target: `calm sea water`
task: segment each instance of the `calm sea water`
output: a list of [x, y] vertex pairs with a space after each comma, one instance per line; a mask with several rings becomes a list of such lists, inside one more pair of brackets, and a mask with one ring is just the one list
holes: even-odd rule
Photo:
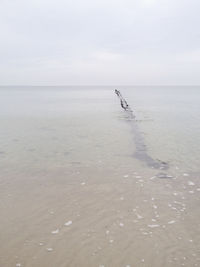
[[106, 266], [155, 266], [199, 266], [200, 262], [200, 217], [199, 208], [200, 186], [200, 108], [200, 87], [117, 87], [133, 111], [133, 114], [122, 110], [118, 97], [114, 93], [115, 87], [83, 87], [0, 87], [0, 120], [1, 124], [0, 139], [0, 192], [1, 196], [0, 215], [1, 249], [0, 266]]
[[156, 158], [160, 158], [169, 162], [171, 166], [177, 165], [190, 172], [195, 172], [199, 173], [200, 141], [200, 110], [199, 106], [200, 100], [200, 87], [172, 87], [152, 87], [130, 88], [123, 90], [124, 95], [129, 102], [135, 113], [138, 120], [141, 120], [139, 126], [144, 135], [147, 148], [152, 157]]
[[[77, 125], [80, 118], [80, 125], [87, 129], [86, 138], [89, 131], [94, 132], [98, 139], [98, 132], [106, 134], [106, 130], [107, 124], [117, 123], [120, 124], [124, 119], [124, 114], [120, 107], [119, 102], [114, 92], [114, 87], [108, 87], [103, 87], [0, 87], [0, 111], [2, 129], [1, 134], [1, 144], [2, 156], [6, 157], [7, 149], [12, 150], [13, 146], [16, 142], [10, 140], [19, 139], [24, 142], [32, 140], [27, 146], [37, 146], [38, 142], [45, 136], [45, 140], [57, 135], [67, 134], [71, 134], [69, 129], [62, 129], [64, 122], [67, 124], [70, 120], [70, 129]], [[118, 87], [125, 98], [133, 110], [140, 131], [144, 138], [144, 142], [149, 155], [154, 158], [168, 162], [171, 167], [175, 166], [180, 167], [183, 171], [199, 173], [200, 147], [200, 87], [174, 87]], [[132, 140], [132, 150], [134, 153], [134, 133], [128, 132], [129, 130], [127, 126], [127, 132]], [[53, 140], [45, 149], [46, 153], [50, 153], [54, 145]], [[103, 118], [105, 125], [101, 125], [103, 129], [96, 129], [96, 121], [100, 122]], [[121, 150], [120, 145], [123, 145], [123, 138], [119, 142], [115, 144], [117, 150]], [[118, 134], [114, 127], [109, 137], [112, 141], [113, 136]], [[13, 156], [16, 152], [15, 148], [12, 152]], [[42, 152], [36, 156], [42, 157]], [[80, 133], [76, 132], [71, 138]], [[77, 131], [82, 130], [77, 128]]]

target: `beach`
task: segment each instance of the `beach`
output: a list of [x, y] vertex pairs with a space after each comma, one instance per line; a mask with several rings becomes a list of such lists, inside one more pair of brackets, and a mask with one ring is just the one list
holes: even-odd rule
[[1, 122], [0, 155], [0, 193], [1, 197], [0, 214], [1, 218], [0, 227], [1, 236], [0, 251], [0, 266], [9, 267], [13, 266], [32, 267], [69, 267], [81, 266], [94, 267], [125, 267], [150, 266], [154, 267], [185, 266], [200, 266], [200, 213], [199, 209], [200, 197], [200, 188], [199, 149], [200, 145], [199, 100], [198, 87], [163, 87], [159, 88], [149, 87], [118, 87], [132, 109], [134, 118], [121, 108], [119, 100], [114, 91], [115, 87], [86, 87], [0, 87]]

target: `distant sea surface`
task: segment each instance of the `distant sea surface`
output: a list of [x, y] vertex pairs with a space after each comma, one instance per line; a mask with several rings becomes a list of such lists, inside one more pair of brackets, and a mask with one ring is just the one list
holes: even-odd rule
[[[185, 171], [192, 172], [199, 172], [200, 150], [200, 87], [172, 87], [125, 87], [117, 87], [132, 109], [140, 130], [144, 137], [148, 152], [151, 156], [169, 162], [171, 167], [178, 165]], [[52, 128], [60, 120], [70, 120], [73, 127], [73, 118], [83, 120], [88, 120], [100, 116], [106, 120], [110, 115], [111, 123], [116, 122], [123, 113], [118, 100], [114, 92], [115, 87], [77, 87], [0, 87], [0, 113], [2, 125], [7, 124], [3, 129], [1, 139], [1, 150], [6, 144], [8, 147], [8, 136], [16, 137], [21, 130], [20, 124], [24, 122], [23, 126], [25, 127], [23, 132], [24, 137], [30, 138], [31, 134], [25, 129], [29, 124], [32, 125], [34, 131], [39, 135], [39, 125], [44, 120], [45, 125], [51, 124]], [[91, 130], [95, 127], [91, 121], [87, 126]], [[102, 127], [106, 133], [106, 124]], [[113, 132], [110, 136], [112, 140], [112, 134], [118, 134]], [[55, 127], [58, 133], [60, 129]], [[35, 122], [38, 127], [34, 127]], [[51, 146], [48, 147], [50, 153]], [[123, 138], [119, 141], [123, 142]], [[37, 145], [37, 141], [34, 145]]]
[[[200, 87], [186, 86], [117, 86], [112, 86], [20, 87], [0, 86], [0, 120], [1, 124], [0, 139], [0, 192], [1, 196], [0, 215], [1, 249], [0, 266], [49, 266], [114, 266], [200, 266], [200, 214], [199, 210], [200, 194]], [[133, 112], [127, 112], [121, 108], [115, 89], [119, 90]]]

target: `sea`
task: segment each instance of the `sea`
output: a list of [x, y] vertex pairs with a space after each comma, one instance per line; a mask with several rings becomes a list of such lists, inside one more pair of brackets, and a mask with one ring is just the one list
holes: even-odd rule
[[[200, 87], [190, 86], [0, 86], [0, 242], [0, 266], [5, 267], [142, 267], [161, 267], [200, 266], [200, 94]], [[115, 89], [119, 90], [130, 107], [126, 110], [121, 107], [119, 98], [115, 93]]]

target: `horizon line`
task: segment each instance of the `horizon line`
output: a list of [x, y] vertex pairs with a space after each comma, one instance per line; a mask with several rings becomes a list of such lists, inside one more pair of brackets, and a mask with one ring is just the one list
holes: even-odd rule
[[152, 84], [146, 85], [137, 85], [131, 84], [127, 85], [123, 84], [119, 85], [105, 85], [107, 84], [99, 85], [95, 84], [89, 85], [85, 84], [81, 85], [75, 84], [57, 85], [27, 85], [29, 84], [23, 85], [8, 85], [10, 84], [2, 85], [0, 83], [0, 87], [12, 87], [10, 86], [17, 87], [28, 87], [26, 86], [33, 87], [70, 87], [68, 86], [75, 87], [90, 87], [94, 86], [99, 87], [106, 87], [104, 86], [111, 87], [115, 87], [120, 86], [118, 87], [124, 86], [131, 87], [129, 86], [147, 87], [152, 86], [157, 87], [161, 86], [166, 87], [175, 86], [179, 87], [188, 86], [193, 86], [197, 87], [200, 86], [200, 84], [194, 84], [196, 85], [190, 84], [185, 85], [177, 84], [179, 85], [173, 84], [168, 85], [162, 84], [156, 85]]

